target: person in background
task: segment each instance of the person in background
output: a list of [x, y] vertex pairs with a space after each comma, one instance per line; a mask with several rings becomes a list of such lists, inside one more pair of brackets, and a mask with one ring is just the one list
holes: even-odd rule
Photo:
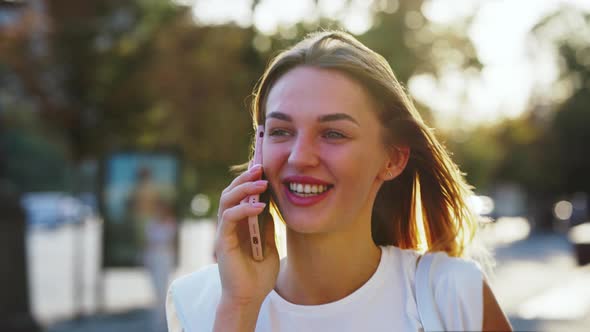
[[[145, 241], [146, 227], [149, 221], [158, 216], [158, 208], [163, 198], [158, 187], [154, 181], [151, 169], [146, 166], [142, 166], [137, 170], [136, 177], [136, 183], [134, 188], [129, 197], [129, 212], [131, 213], [135, 245], [140, 253], [143, 251], [146, 245]], [[142, 258], [140, 254], [137, 258], [141, 261]]]
[[[345, 32], [325, 31], [310, 35], [299, 43], [278, 55], [268, 66], [255, 91], [252, 110], [254, 127], [265, 125], [262, 163], [239, 175], [221, 194], [215, 247], [218, 263], [174, 281], [169, 290], [167, 306], [170, 331], [406, 331], [435, 330], [458, 331], [509, 331], [511, 327], [495, 298], [480, 267], [470, 256], [477, 218], [465, 201], [473, 193], [447, 152], [424, 122], [384, 58]], [[264, 261], [252, 259], [246, 218], [256, 215], [266, 220]], [[269, 215], [277, 215], [286, 226], [287, 256], [280, 260], [274, 238], [274, 222], [268, 222]], [[272, 194], [269, 204], [243, 202], [244, 197], [268, 191]]]
[[169, 278], [175, 265], [175, 249], [177, 229], [177, 222], [172, 205], [160, 199], [156, 206], [156, 214], [148, 222], [145, 228], [145, 246], [143, 254], [144, 265], [150, 275], [154, 291], [156, 301], [153, 314], [153, 325], [156, 331], [166, 331], [165, 305], [167, 289], [169, 284]]

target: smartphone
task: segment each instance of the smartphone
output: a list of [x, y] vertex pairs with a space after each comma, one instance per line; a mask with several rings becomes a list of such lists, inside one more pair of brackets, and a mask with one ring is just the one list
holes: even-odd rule
[[[262, 220], [259, 220], [259, 216], [253, 216], [248, 218], [248, 224], [250, 236], [250, 241], [252, 249], [252, 255], [255, 260], [260, 261], [264, 260], [263, 251], [263, 235], [262, 233], [263, 225], [261, 224]], [[262, 146], [264, 135], [264, 125], [259, 125], [257, 129], [256, 136], [253, 160], [250, 165], [250, 169], [253, 165], [262, 164]], [[248, 202], [252, 204], [260, 201], [260, 195], [250, 195], [248, 198]]]

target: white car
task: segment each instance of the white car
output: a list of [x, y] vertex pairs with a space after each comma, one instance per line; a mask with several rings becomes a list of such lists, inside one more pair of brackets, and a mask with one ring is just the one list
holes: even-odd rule
[[27, 224], [32, 227], [54, 228], [62, 224], [69, 223], [75, 223], [83, 221], [86, 217], [92, 214], [92, 207], [83, 203], [81, 200], [66, 193], [60, 192], [36, 192], [24, 194], [21, 199], [21, 205], [26, 212], [27, 220]]

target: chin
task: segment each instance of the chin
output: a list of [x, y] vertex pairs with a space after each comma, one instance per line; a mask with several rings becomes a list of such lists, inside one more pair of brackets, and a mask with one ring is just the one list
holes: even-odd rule
[[321, 229], [321, 227], [317, 227], [316, 225], [311, 225], [303, 223], [288, 223], [287, 221], [286, 225], [287, 229], [293, 232], [301, 234], [312, 234], [319, 233]]
[[298, 214], [290, 215], [286, 214], [288, 215], [283, 215], [286, 226], [289, 230], [297, 233], [304, 234], [311, 234], [324, 233], [329, 232], [331, 228], [326, 218], [316, 216], [312, 216], [305, 214]]

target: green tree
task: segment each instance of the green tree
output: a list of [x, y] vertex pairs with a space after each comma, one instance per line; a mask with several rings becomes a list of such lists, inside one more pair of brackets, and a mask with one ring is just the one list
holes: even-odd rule
[[[243, 28], [231, 23], [214, 26], [201, 26], [192, 19], [190, 9], [168, 0], [88, 1], [57, 0], [49, 3], [45, 15], [51, 29], [45, 34], [46, 52], [37, 56], [29, 56], [30, 33], [24, 33], [0, 45], [3, 52], [0, 59], [23, 83], [27, 98], [37, 98], [41, 124], [63, 148], [65, 158], [76, 163], [87, 158], [94, 159], [115, 148], [176, 146], [184, 156], [185, 166], [182, 184], [186, 199], [197, 192], [204, 192], [215, 198], [230, 179], [229, 166], [246, 160], [252, 132], [249, 117], [249, 96], [270, 57], [312, 31], [323, 28], [340, 28], [341, 24], [333, 18], [319, 18], [317, 22], [302, 22], [290, 27], [283, 26], [273, 35], [264, 35], [254, 27]], [[406, 83], [413, 74], [423, 72], [436, 73], [451, 62], [457, 66], [468, 67], [476, 63], [472, 46], [461, 29], [435, 27], [420, 14], [422, 1], [400, 2], [398, 7], [391, 7], [395, 2], [376, 1], [373, 7], [374, 25], [358, 38], [382, 54], [390, 63], [401, 82]], [[23, 133], [31, 132], [34, 137], [40, 128], [22, 127]], [[420, 111], [429, 119], [428, 108], [419, 105]], [[258, 4], [256, 0], [252, 6], [252, 15], [256, 11]], [[452, 53], [461, 55], [460, 59], [448, 57]]]
[[555, 168], [546, 171], [545, 177], [550, 178], [556, 177], [561, 180], [553, 188], [556, 194], [572, 194], [576, 192], [583, 192], [590, 193], [590, 156], [586, 143], [590, 141], [590, 132], [588, 128], [590, 121], [590, 14], [571, 8], [565, 8], [548, 17], [537, 25], [533, 30], [536, 37], [540, 40], [551, 45], [557, 50], [561, 60], [561, 75], [555, 86], [567, 87], [569, 94], [566, 99], [554, 105], [555, 112], [547, 129], [546, 137], [548, 142], [547, 146], [542, 147], [554, 160]]

